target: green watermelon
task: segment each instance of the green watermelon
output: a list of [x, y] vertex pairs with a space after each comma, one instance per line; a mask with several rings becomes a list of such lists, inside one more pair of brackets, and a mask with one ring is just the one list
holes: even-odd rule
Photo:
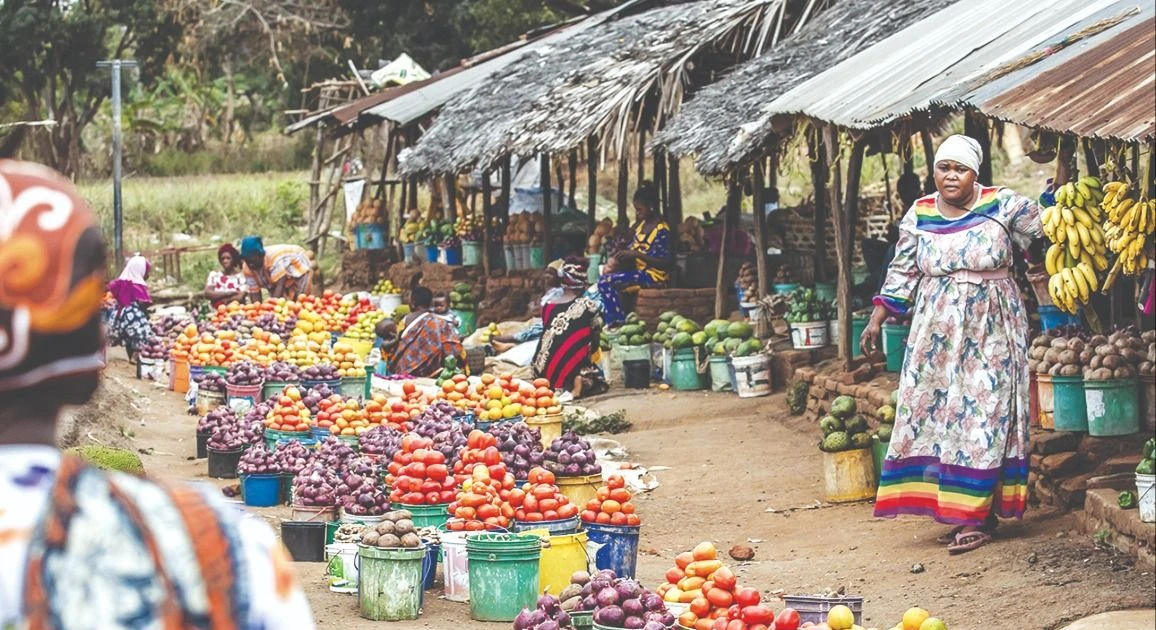
[[662, 313], [659, 317], [660, 322], [669, 324], [678, 314], [674, 311], [669, 311]]
[[691, 335], [692, 344], [696, 346], [703, 346], [706, 342], [706, 335], [703, 331], [698, 331]]
[[671, 340], [671, 347], [675, 349], [681, 349], [690, 347], [693, 342], [691, 335], [686, 332], [680, 332], [675, 334]]
[[693, 320], [685, 319], [677, 323], [676, 327], [679, 332], [686, 333], [693, 333], [699, 330], [698, 326]]
[[746, 322], [733, 322], [728, 325], [726, 332], [727, 338], [733, 338], [744, 339], [748, 338], [752, 335], [753, 330], [750, 324]]

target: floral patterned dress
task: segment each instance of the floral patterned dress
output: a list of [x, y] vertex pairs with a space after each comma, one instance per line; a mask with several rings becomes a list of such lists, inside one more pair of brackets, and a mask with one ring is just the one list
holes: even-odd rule
[[979, 526], [992, 513], [1002, 517], [1023, 517], [1027, 494], [1029, 404], [1027, 356], [1028, 320], [1016, 283], [1008, 273], [1013, 261], [1012, 237], [1021, 248], [1042, 234], [1037, 204], [1005, 188], [981, 188], [970, 214], [948, 220], [937, 209], [936, 194], [919, 199], [902, 220], [900, 238], [883, 287], [874, 301], [898, 315], [911, 313], [912, 321], [900, 382], [895, 424], [878, 491], [874, 515], [884, 517], [908, 514], [929, 515], [942, 523]]

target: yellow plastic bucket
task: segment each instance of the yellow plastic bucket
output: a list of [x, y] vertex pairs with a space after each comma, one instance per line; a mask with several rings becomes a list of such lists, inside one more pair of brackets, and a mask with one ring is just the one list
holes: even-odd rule
[[587, 570], [588, 566], [586, 551], [587, 536], [586, 532], [549, 536], [546, 529], [534, 529], [527, 532], [541, 537], [545, 543], [542, 548], [539, 563], [539, 575], [538, 592], [557, 596], [569, 585], [571, 577], [575, 572]]
[[825, 496], [826, 500], [833, 503], [850, 502], [872, 499], [876, 496], [877, 485], [875, 479], [873, 455], [871, 447], [844, 451], [823, 453]]
[[566, 477], [558, 476], [556, 482], [561, 492], [568, 498], [570, 503], [579, 507], [584, 506], [591, 500], [597, 498], [597, 489], [602, 483], [602, 477], [599, 473], [593, 475]]
[[367, 340], [357, 339], [345, 336], [339, 337], [339, 342], [350, 346], [353, 350], [363, 361], [367, 359], [373, 347], [373, 341]]
[[561, 437], [563, 422], [563, 417], [561, 413], [557, 414], [542, 416], [537, 416], [525, 419], [526, 424], [532, 428], [537, 427], [540, 432], [541, 443], [544, 449], [548, 449], [553, 440]]

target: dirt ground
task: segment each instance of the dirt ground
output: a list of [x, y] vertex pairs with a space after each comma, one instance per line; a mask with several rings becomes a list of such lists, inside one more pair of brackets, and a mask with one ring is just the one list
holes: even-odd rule
[[[636, 499], [643, 522], [638, 578], [646, 585], [656, 587], [676, 554], [708, 539], [724, 550], [735, 544], [751, 544], [757, 551], [754, 560], [735, 566], [742, 584], [758, 587], [768, 595], [822, 593], [841, 588], [864, 597], [865, 627], [891, 628], [908, 606], [923, 606], [945, 620], [951, 629], [1052, 629], [1096, 612], [1156, 606], [1156, 581], [1150, 571], [1076, 533], [1073, 515], [1032, 509], [1023, 521], [1005, 523], [997, 542], [963, 556], [950, 556], [934, 539], [948, 528], [923, 519], [875, 520], [869, 504], [822, 505], [822, 475], [815, 428], [787, 414], [783, 396], [743, 400], [729, 394], [650, 392], [604, 395], [589, 405], [603, 411], [625, 410], [635, 428], [614, 438], [625, 446], [633, 463], [670, 468], [657, 473], [662, 486]], [[195, 419], [184, 412], [182, 398], [153, 384], [135, 381], [126, 364], [113, 364], [107, 376], [125, 386], [136, 404], [111, 413], [141, 453], [147, 471], [163, 478], [223, 483], [206, 479], [206, 461], [193, 460]], [[330, 593], [323, 583], [322, 564], [299, 563], [297, 572], [307, 591], [319, 629], [363, 628], [373, 624], [358, 617], [354, 596]], [[397, 628], [496, 628], [509, 626], [470, 621], [467, 605], [439, 600], [437, 590], [428, 593], [421, 620], [391, 624]], [[287, 509], [254, 510], [276, 527]]]

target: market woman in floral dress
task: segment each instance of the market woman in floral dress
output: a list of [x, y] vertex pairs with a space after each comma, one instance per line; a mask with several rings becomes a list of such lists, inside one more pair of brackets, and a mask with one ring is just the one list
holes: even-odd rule
[[1016, 256], [1041, 234], [1038, 204], [1006, 188], [981, 186], [975, 183], [983, 152], [976, 140], [958, 135], [947, 138], [936, 153], [934, 171], [937, 193], [919, 199], [902, 219], [900, 239], [873, 313], [860, 342], [865, 353], [879, 348], [881, 324], [890, 316], [912, 316], [908, 345], [900, 379], [895, 426], [883, 468], [875, 509], [875, 516], [924, 515], [957, 527], [939, 540], [953, 553], [969, 551], [989, 542], [1001, 518], [1023, 517], [1027, 495], [1029, 405], [1028, 318], [1010, 269]]

